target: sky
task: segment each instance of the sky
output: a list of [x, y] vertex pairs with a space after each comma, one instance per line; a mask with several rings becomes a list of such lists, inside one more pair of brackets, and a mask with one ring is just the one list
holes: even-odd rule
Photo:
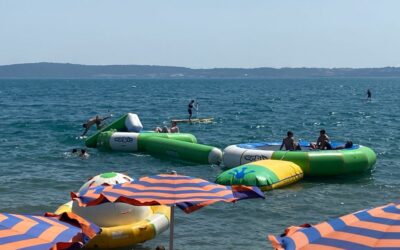
[[394, 0], [241, 0], [101, 0], [0, 0], [0, 65], [37, 62], [54, 62], [98, 65], [123, 64], [181, 66], [195, 68], [234, 67], [252, 68], [257, 67], [351, 67], [355, 68], [372, 67], [400, 66], [400, 0]]

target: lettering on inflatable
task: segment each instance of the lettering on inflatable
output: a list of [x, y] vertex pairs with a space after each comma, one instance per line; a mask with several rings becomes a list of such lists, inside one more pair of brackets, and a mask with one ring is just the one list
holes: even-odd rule
[[112, 238], [115, 239], [120, 239], [127, 238], [130, 236], [126, 234], [122, 231], [112, 231], [111, 234], [112, 234]]
[[125, 143], [129, 143], [133, 142], [133, 138], [129, 137], [117, 137], [113, 138], [115, 142]]
[[253, 162], [254, 161], [265, 160], [269, 159], [267, 156], [263, 155], [245, 155], [244, 158], [247, 161]]

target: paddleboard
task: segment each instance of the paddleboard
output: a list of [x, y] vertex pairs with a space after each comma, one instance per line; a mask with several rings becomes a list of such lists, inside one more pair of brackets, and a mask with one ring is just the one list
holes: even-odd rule
[[212, 123], [214, 118], [210, 117], [208, 118], [194, 118], [189, 121], [189, 119], [175, 119], [171, 120], [171, 122], [182, 123]]

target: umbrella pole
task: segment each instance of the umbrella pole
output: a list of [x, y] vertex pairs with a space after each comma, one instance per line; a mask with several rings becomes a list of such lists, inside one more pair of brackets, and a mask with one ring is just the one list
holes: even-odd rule
[[174, 209], [175, 205], [173, 205], [171, 206], [170, 215], [170, 233], [169, 246], [169, 250], [173, 250], [173, 242], [174, 226]]

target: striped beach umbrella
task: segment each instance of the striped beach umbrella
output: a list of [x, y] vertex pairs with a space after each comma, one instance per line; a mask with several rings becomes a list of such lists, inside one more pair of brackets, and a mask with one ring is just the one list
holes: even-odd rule
[[49, 250], [80, 249], [93, 237], [100, 232], [100, 228], [95, 225], [72, 213], [64, 213], [60, 215], [48, 214], [44, 216], [24, 215], [4, 213], [0, 213], [0, 249], [5, 250]]
[[361, 211], [357, 212], [324, 222], [314, 226], [298, 227], [290, 227], [286, 230], [285, 235], [278, 237], [269, 235], [269, 239], [275, 249], [284, 249], [288, 250], [301, 249], [307, 250], [312, 249], [327, 249], [331, 250], [348, 249], [400, 249], [400, 204], [391, 203], [387, 205]]
[[71, 193], [71, 197], [75, 200], [82, 206], [92, 206], [106, 202], [123, 202], [138, 206], [165, 205], [171, 206], [170, 249], [173, 249], [173, 233], [174, 211], [174, 205], [189, 213], [208, 205], [219, 201], [228, 202], [234, 202], [238, 200], [252, 198], [264, 198], [264, 194], [257, 187], [237, 186], [225, 186], [209, 182], [205, 180], [176, 174], [161, 174], [156, 176], [144, 177], [133, 181], [111, 186], [101, 186], [88, 189], [84, 192], [76, 193]]

